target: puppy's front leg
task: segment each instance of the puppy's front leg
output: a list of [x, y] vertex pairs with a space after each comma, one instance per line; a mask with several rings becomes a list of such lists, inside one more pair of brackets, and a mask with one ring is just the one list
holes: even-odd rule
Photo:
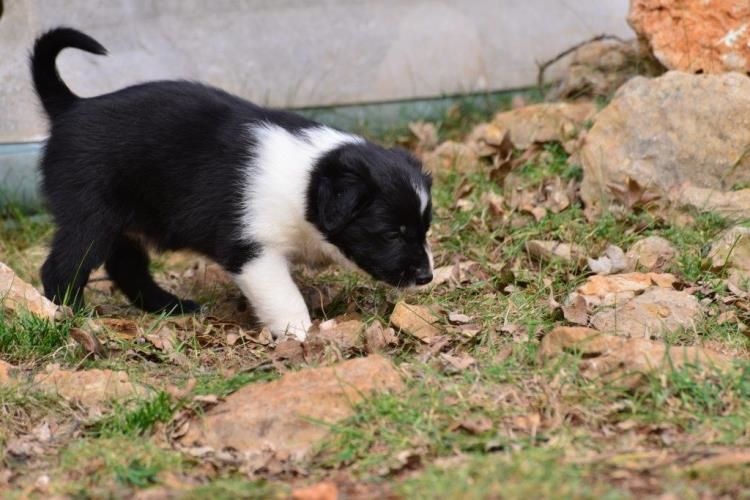
[[306, 337], [307, 331], [311, 324], [310, 316], [301, 294], [291, 277], [287, 259], [283, 255], [265, 249], [261, 255], [246, 263], [238, 274], [234, 276], [235, 282], [252, 304], [258, 317], [271, 331], [275, 338], [289, 332], [302, 342]]

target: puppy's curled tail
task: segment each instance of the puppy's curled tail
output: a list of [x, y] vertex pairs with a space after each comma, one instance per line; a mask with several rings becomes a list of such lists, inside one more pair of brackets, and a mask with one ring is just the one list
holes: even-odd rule
[[36, 91], [48, 116], [53, 119], [70, 107], [79, 97], [74, 94], [62, 80], [56, 66], [56, 58], [61, 51], [66, 48], [76, 48], [93, 54], [104, 55], [108, 52], [102, 45], [88, 35], [74, 29], [65, 27], [58, 27], [43, 34], [36, 41], [30, 58], [32, 75]]

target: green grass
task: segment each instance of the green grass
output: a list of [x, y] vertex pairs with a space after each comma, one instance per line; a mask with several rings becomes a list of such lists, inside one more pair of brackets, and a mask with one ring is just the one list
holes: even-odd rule
[[160, 391], [156, 396], [139, 402], [133, 407], [127, 404], [115, 403], [114, 409], [110, 415], [95, 423], [90, 430], [91, 434], [98, 437], [139, 436], [147, 434], [157, 422], [166, 422], [170, 420], [176, 408], [168, 394]]
[[0, 312], [0, 353], [3, 359], [10, 362], [20, 362], [47, 357], [63, 350], [69, 341], [69, 332], [74, 320], [69, 320], [54, 322], [24, 312], [13, 318]]
[[428, 467], [426, 471], [400, 484], [398, 491], [404, 498], [425, 499], [449, 498], [474, 499], [501, 498], [513, 499], [548, 498], [571, 499], [575, 498], [608, 499], [630, 498], [629, 493], [612, 486], [606, 477], [598, 474], [597, 467], [586, 467], [565, 463], [564, 450], [542, 449], [529, 449], [521, 452], [486, 455], [469, 455], [459, 466]]

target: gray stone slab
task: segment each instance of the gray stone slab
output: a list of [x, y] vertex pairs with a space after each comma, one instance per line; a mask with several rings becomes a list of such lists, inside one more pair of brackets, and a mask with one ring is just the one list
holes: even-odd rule
[[97, 38], [111, 53], [105, 58], [68, 50], [59, 57], [60, 72], [74, 91], [84, 96], [101, 94], [138, 82], [163, 78], [199, 79], [263, 104], [285, 107], [295, 107], [377, 102], [523, 87], [535, 83], [537, 61], [546, 60], [573, 44], [599, 33], [632, 36], [625, 22], [628, 0], [470, 0], [450, 2], [435, 0], [259, 0], [241, 2], [228, 0], [5, 0], [0, 25], [0, 142], [20, 142], [43, 138], [46, 128], [30, 86], [27, 58], [33, 40], [41, 30], [62, 24], [80, 28]]

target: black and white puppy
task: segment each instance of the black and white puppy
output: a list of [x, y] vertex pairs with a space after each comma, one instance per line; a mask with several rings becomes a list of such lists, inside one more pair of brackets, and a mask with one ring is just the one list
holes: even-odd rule
[[431, 180], [414, 157], [402, 150], [386, 148], [288, 112], [260, 107], [217, 89], [187, 81], [161, 81], [137, 85], [98, 97], [80, 98], [73, 94], [57, 73], [55, 60], [60, 51], [69, 47], [104, 55], [107, 50], [92, 38], [71, 28], [57, 28], [42, 35], [35, 43], [31, 63], [34, 85], [52, 126], [41, 163], [42, 189], [57, 226], [50, 254], [40, 272], [47, 297], [81, 307], [83, 290], [91, 271], [103, 263], [111, 279], [134, 304], [148, 311], [191, 312], [200, 308], [195, 302], [179, 299], [157, 285], [150, 274], [145, 242], [165, 250], [192, 249], [223, 265], [252, 304], [259, 319], [277, 336], [288, 331], [303, 340], [311, 323], [309, 312], [290, 274], [290, 263], [298, 258], [308, 262], [327, 260], [353, 264], [377, 279], [398, 287], [427, 284], [432, 278], [432, 261], [426, 235], [431, 219]]

